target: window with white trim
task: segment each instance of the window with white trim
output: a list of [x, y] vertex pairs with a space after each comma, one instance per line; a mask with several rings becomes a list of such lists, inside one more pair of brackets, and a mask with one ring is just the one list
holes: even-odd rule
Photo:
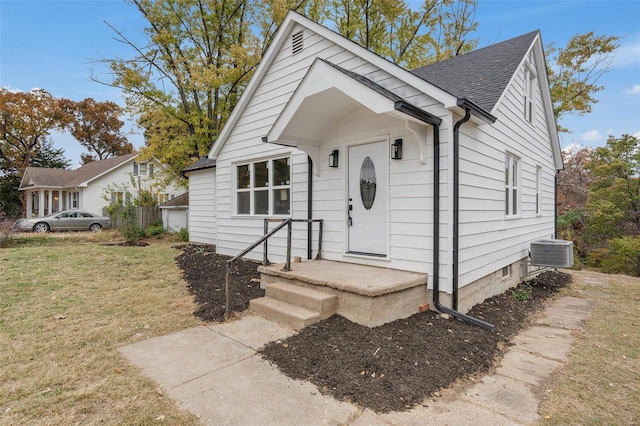
[[535, 80], [536, 76], [531, 67], [525, 64], [524, 79], [524, 114], [525, 118], [529, 123], [533, 123], [534, 119], [534, 94]]
[[238, 215], [290, 215], [291, 169], [289, 157], [284, 157], [237, 165], [235, 169], [235, 199], [236, 203], [235, 210]]
[[514, 216], [519, 214], [519, 203], [520, 191], [519, 186], [520, 164], [520, 159], [509, 153], [505, 154], [505, 216]]
[[542, 213], [541, 198], [541, 170], [542, 172], [541, 166], [537, 166], [536, 169], [536, 191], [535, 195], [536, 203], [536, 215], [541, 215]]

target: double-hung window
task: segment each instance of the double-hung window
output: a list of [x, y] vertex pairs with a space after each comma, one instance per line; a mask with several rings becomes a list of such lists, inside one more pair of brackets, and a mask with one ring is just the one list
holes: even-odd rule
[[525, 118], [529, 123], [533, 123], [534, 119], [534, 92], [535, 74], [529, 66], [525, 66], [524, 79], [524, 114]]
[[79, 198], [79, 192], [72, 192], [70, 193], [69, 194], [69, 205], [71, 209], [77, 209], [79, 206], [78, 200]]
[[519, 214], [519, 203], [520, 191], [519, 189], [520, 159], [511, 154], [506, 154], [505, 159], [505, 216], [515, 216]]
[[254, 162], [245, 164], [237, 165], [235, 169], [236, 193], [236, 215], [290, 215], [290, 179], [291, 174], [289, 157], [285, 157]]

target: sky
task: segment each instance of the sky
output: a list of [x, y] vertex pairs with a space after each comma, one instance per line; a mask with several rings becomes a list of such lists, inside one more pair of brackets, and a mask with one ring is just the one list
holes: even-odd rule
[[[92, 81], [91, 74], [99, 76], [106, 70], [99, 60], [116, 57], [128, 58], [134, 55], [130, 48], [115, 40], [114, 32], [105, 21], [134, 40], [142, 40], [145, 23], [139, 12], [125, 0], [0, 0], [0, 86], [15, 90], [27, 91], [33, 88], [43, 88], [55, 96], [78, 101], [90, 97], [98, 101], [110, 100], [122, 105], [124, 101], [119, 90]], [[597, 82], [606, 88], [595, 95], [598, 101], [589, 115], [565, 117], [560, 123], [571, 131], [560, 135], [562, 147], [566, 148], [574, 144], [592, 147], [603, 146], [610, 134], [618, 138], [623, 134], [631, 134], [640, 137], [640, 0], [613, 1], [503, 0], [480, 0], [475, 14], [480, 29], [473, 35], [479, 39], [479, 48], [536, 30], [541, 30], [543, 43], [563, 47], [574, 34], [593, 31], [598, 35], [603, 34], [620, 36], [619, 47], [609, 72]], [[54, 133], [52, 137], [55, 146], [64, 150], [73, 167], [77, 167], [84, 150], [71, 135]], [[141, 147], [144, 141], [140, 131], [129, 121], [125, 130], [133, 133], [128, 137], [135, 147]], [[421, 0], [409, 0], [418, 7]]]

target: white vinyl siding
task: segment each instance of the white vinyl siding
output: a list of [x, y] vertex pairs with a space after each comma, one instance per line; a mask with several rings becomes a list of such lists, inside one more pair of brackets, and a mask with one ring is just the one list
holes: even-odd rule
[[[313, 174], [313, 217], [324, 219], [323, 259], [362, 263], [432, 274], [433, 238], [433, 139], [431, 126], [423, 126], [416, 136], [402, 119], [388, 115], [376, 115], [364, 105], [351, 110], [334, 123], [319, 147], [318, 164], [314, 164], [317, 174]], [[550, 236], [553, 231], [553, 188], [554, 166], [549, 138], [550, 130], [540, 96], [539, 79], [532, 81], [531, 123], [523, 115], [524, 72], [516, 72], [510, 86], [492, 113], [499, 119], [494, 125], [469, 122], [461, 127], [460, 158], [460, 286], [466, 285], [527, 257], [529, 241]], [[307, 219], [308, 171], [307, 154], [296, 149], [262, 142], [316, 57], [323, 58], [339, 66], [365, 76], [417, 106], [443, 119], [440, 129], [440, 206], [440, 273], [442, 290], [450, 292], [451, 268], [453, 186], [451, 173], [453, 161], [451, 138], [453, 123], [462, 118], [396, 77], [309, 30], [304, 29], [304, 50], [292, 57], [292, 44], [290, 35], [275, 56], [225, 139], [217, 142], [217, 224], [216, 245], [219, 253], [233, 256], [263, 236], [264, 216], [236, 213], [236, 166], [264, 159], [291, 156], [291, 218]], [[347, 150], [348, 145], [383, 140], [392, 141], [397, 138], [403, 138], [403, 159], [389, 162], [389, 260], [346, 256], [344, 252], [348, 233], [346, 208]], [[519, 159], [517, 220], [505, 220], [505, 155], [508, 151]], [[293, 229], [293, 255], [306, 257], [307, 224], [295, 223]], [[281, 232], [269, 242], [270, 261], [283, 261], [286, 243], [286, 232]], [[329, 153], [336, 148], [340, 153], [339, 168], [328, 168]], [[259, 260], [263, 254], [261, 245], [247, 256]], [[317, 247], [317, 225], [313, 225], [313, 256]], [[536, 215], [536, 193], [539, 193], [541, 216]], [[536, 166], [540, 166], [540, 187], [536, 189]], [[190, 234], [195, 233], [196, 225], [190, 221]], [[302, 27], [291, 28], [291, 34], [301, 31]], [[417, 139], [424, 133], [428, 135], [426, 141]], [[512, 269], [512, 276], [520, 272]]]
[[[323, 258], [327, 259], [377, 264], [381, 266], [425, 272], [429, 271], [431, 251], [432, 189], [428, 183], [432, 179], [431, 162], [427, 166], [420, 161], [416, 139], [407, 131], [403, 121], [387, 116], [376, 116], [362, 106], [349, 113], [335, 124], [320, 150], [319, 176], [313, 176], [313, 217], [324, 219], [323, 240]], [[337, 45], [306, 29], [304, 33], [304, 50], [291, 57], [291, 41], [283, 45], [237, 122], [216, 159], [218, 178], [218, 253], [234, 255], [254, 242], [263, 235], [263, 217], [236, 214], [236, 165], [255, 161], [261, 158], [275, 158], [291, 154], [291, 218], [307, 219], [307, 187], [308, 177], [307, 154], [296, 149], [262, 143], [261, 138], [266, 135], [316, 57], [321, 57], [346, 69], [355, 71], [402, 95], [407, 100], [421, 107], [434, 106], [436, 101], [401, 82], [395, 77], [380, 70]], [[345, 143], [351, 143], [356, 139], [390, 135], [404, 138], [404, 159], [393, 163], [390, 170], [390, 236], [392, 262], [387, 261], [344, 258], [346, 230], [345, 169]], [[306, 224], [296, 223], [293, 227], [293, 254], [306, 258], [307, 241]], [[272, 261], [282, 260], [286, 243], [286, 232], [281, 232], [269, 241], [269, 254]], [[337, 147], [340, 151], [340, 166], [334, 169], [328, 169], [329, 152]], [[259, 260], [262, 254], [262, 247], [258, 247], [247, 256]], [[442, 116], [448, 114], [442, 106], [437, 106], [429, 112]], [[313, 225], [313, 245], [314, 255], [317, 248], [317, 225]], [[432, 156], [432, 136], [425, 150], [427, 157]], [[446, 125], [442, 125], [442, 143], [446, 145]], [[426, 198], [415, 197], [416, 193], [426, 194]], [[292, 35], [302, 29], [292, 28]], [[414, 169], [418, 174], [411, 179]]]
[[[535, 79], [532, 88], [533, 107], [532, 111], [533, 123], [529, 122], [523, 114], [523, 95], [526, 83], [524, 72], [518, 72], [500, 102], [492, 112], [497, 118], [496, 124], [477, 126], [467, 123], [461, 127], [460, 168], [460, 226], [459, 255], [460, 287], [466, 285], [527, 257], [531, 241], [552, 236], [554, 232], [554, 183], [555, 167], [549, 132], [556, 130], [549, 128], [541, 100], [540, 78]], [[505, 153], [509, 153], [519, 160], [519, 199], [517, 220], [506, 217]], [[520, 271], [514, 268], [511, 275], [519, 275]]]
[[189, 238], [190, 242], [213, 244], [217, 244], [217, 223], [216, 200], [216, 169], [212, 168], [190, 172], [189, 175], [189, 197], [188, 222]]

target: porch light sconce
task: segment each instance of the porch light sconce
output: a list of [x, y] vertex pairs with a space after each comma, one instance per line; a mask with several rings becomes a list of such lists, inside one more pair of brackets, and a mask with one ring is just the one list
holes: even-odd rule
[[330, 153], [329, 160], [329, 167], [334, 168], [338, 168], [339, 151], [337, 148]]
[[394, 160], [398, 160], [402, 159], [402, 151], [403, 139], [396, 139], [392, 145], [391, 146], [391, 158]]

